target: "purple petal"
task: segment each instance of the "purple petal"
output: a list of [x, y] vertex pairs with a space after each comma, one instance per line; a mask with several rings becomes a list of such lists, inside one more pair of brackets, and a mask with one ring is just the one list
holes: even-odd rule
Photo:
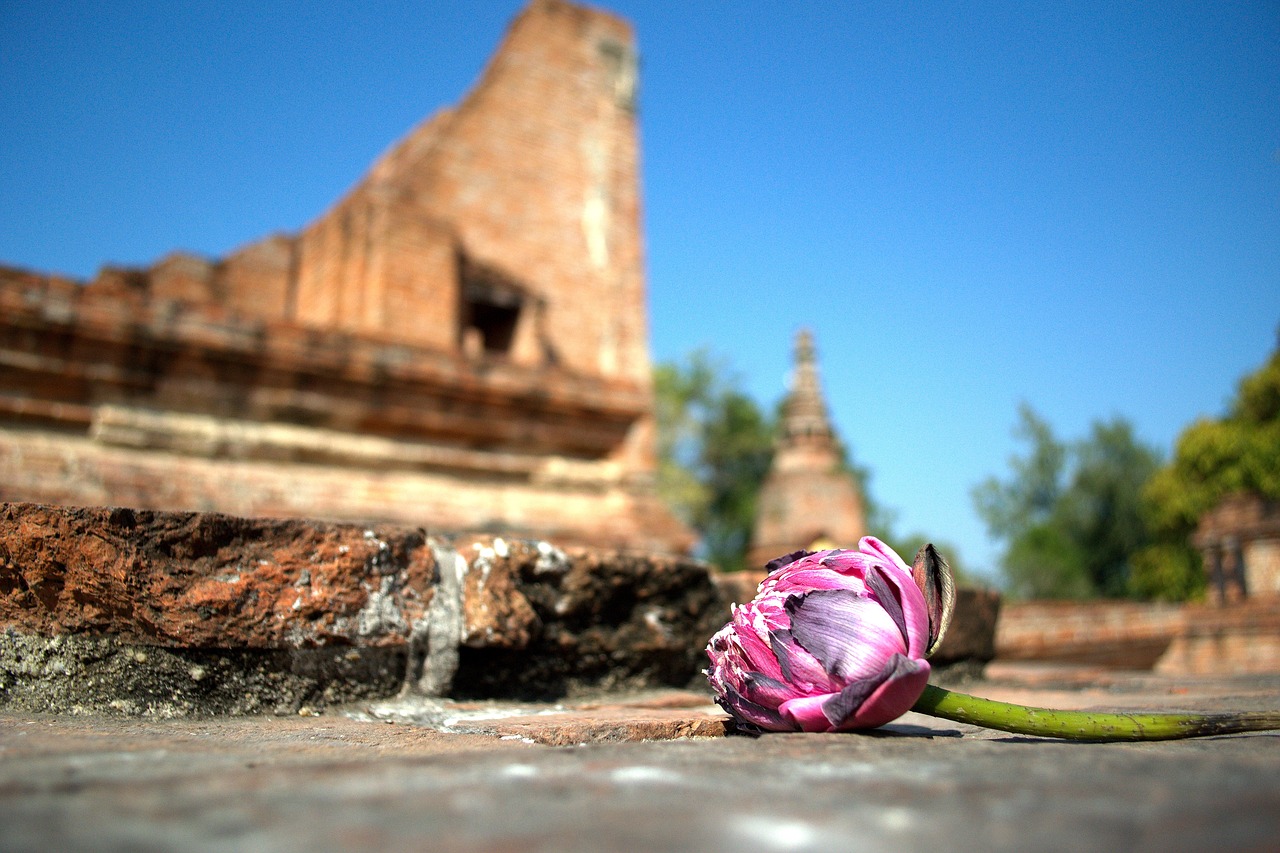
[[770, 560], [765, 567], [766, 574], [771, 574], [777, 570], [795, 562], [814, 553], [806, 550], [799, 550], [789, 554]]
[[931, 544], [927, 542], [917, 553], [912, 568], [913, 580], [925, 597], [929, 627], [929, 639], [926, 655], [932, 655], [941, 643], [950, 622], [955, 604], [955, 586], [951, 568]]
[[905, 652], [907, 648], [898, 627], [878, 602], [847, 590], [814, 591], [788, 600], [787, 609], [791, 617], [791, 632], [800, 645], [816, 658], [833, 678], [843, 682], [877, 674], [892, 655]]
[[741, 694], [750, 701], [769, 707], [779, 707], [783, 702], [797, 697], [797, 691], [790, 686], [757, 672], [747, 672], [742, 681]]
[[725, 683], [720, 685], [721, 695], [717, 697], [716, 702], [740, 723], [745, 723], [768, 731], [788, 731], [794, 728], [786, 718], [777, 711], [746, 699], [730, 684]]
[[875, 675], [855, 680], [839, 692], [827, 698], [822, 705], [822, 711], [833, 728], [841, 725], [858, 711], [864, 703], [884, 682], [892, 673], [893, 662], [898, 659], [906, 659], [896, 654], [886, 665], [885, 669]]
[[873, 567], [867, 572], [866, 581], [867, 585], [877, 600], [885, 610], [900, 630], [905, 649], [910, 647], [910, 641], [902, 607], [888, 577], [885, 569], [878, 565]]
[[829, 673], [822, 663], [799, 643], [798, 643], [790, 630], [779, 630], [771, 633], [771, 643], [782, 673], [783, 681], [794, 686], [797, 692], [829, 692], [833, 687]]
[[782, 679], [789, 683], [794, 683], [795, 679], [791, 659], [790, 648], [793, 641], [790, 631], [781, 630], [771, 632], [770, 637], [771, 645], [779, 667]]

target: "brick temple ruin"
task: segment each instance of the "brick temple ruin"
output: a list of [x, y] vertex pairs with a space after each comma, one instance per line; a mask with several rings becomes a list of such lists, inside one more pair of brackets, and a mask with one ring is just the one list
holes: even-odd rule
[[268, 236], [215, 261], [176, 251], [146, 269], [104, 268], [89, 282], [0, 267], [0, 500], [222, 511], [248, 516], [302, 516], [554, 537], [563, 542], [681, 553], [693, 539], [656, 499], [651, 383], [642, 249], [635, 100], [637, 61], [630, 24], [610, 14], [555, 0], [535, 0], [514, 22], [475, 87], [458, 106], [438, 112], [393, 146], [349, 193], [300, 233]]

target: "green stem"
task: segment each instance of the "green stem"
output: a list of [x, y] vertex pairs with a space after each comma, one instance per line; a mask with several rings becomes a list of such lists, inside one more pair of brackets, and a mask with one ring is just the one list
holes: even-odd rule
[[1102, 713], [1043, 709], [980, 698], [929, 685], [911, 710], [953, 721], [1019, 734], [1091, 741], [1151, 741], [1280, 729], [1280, 712], [1211, 714], [1167, 713]]

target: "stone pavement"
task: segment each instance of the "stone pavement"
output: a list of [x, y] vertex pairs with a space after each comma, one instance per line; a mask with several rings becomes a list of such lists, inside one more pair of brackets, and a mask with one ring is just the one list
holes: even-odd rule
[[[1076, 744], [1005, 735], [912, 714], [874, 734], [725, 736], [724, 720], [700, 693], [665, 691], [544, 705], [444, 702], [406, 706], [387, 701], [357, 705], [324, 716], [158, 718], [0, 714], [0, 850], [215, 851], [439, 850], [444, 851], [702, 850], [1275, 850], [1280, 839], [1280, 734], [1264, 733], [1155, 744]], [[1139, 673], [996, 663], [985, 680], [962, 687], [980, 695], [1059, 707], [1221, 710], [1259, 710], [1280, 705], [1280, 676], [1176, 678]]]

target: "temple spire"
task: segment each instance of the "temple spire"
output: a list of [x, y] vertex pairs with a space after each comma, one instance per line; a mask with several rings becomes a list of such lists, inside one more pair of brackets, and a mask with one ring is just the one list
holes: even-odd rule
[[829, 418], [821, 386], [813, 337], [808, 330], [800, 330], [795, 339], [794, 364], [789, 391], [783, 405], [781, 426], [774, 457], [758, 498], [756, 517], [747, 559], [749, 567], [760, 568], [771, 559], [802, 548], [812, 550], [834, 547], [855, 548], [860, 537], [866, 533], [862, 501], [857, 483], [843, 465], [839, 442]]
[[806, 328], [797, 332], [794, 350], [795, 365], [793, 369], [789, 394], [784, 404], [781, 439], [784, 443], [802, 441], [834, 445], [834, 436], [829, 420], [820, 384], [815, 349], [811, 333]]

